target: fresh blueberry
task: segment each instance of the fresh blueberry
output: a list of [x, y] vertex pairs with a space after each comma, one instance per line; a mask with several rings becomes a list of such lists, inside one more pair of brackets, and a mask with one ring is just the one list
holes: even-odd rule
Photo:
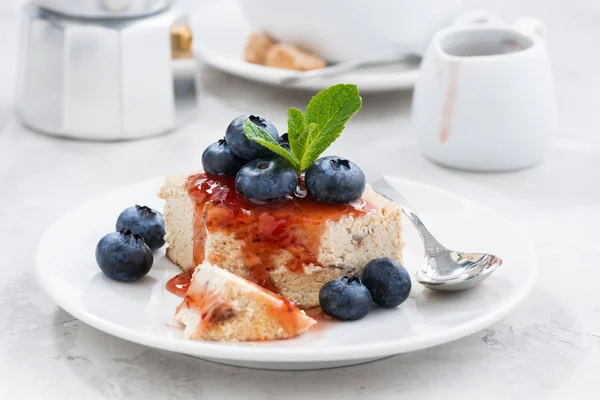
[[279, 139], [280, 146], [285, 144], [289, 145], [289, 136], [287, 132], [286, 131]]
[[251, 199], [260, 200], [265, 200], [274, 199], [292, 193], [296, 188], [298, 182], [298, 178], [295, 170], [289, 163], [282, 158], [275, 157], [271, 159], [258, 159], [250, 162], [240, 169], [235, 179], [235, 185], [238, 192], [243, 195]]
[[251, 140], [246, 137], [243, 131], [243, 122], [247, 118], [256, 125], [264, 129], [275, 141], [279, 141], [279, 134], [277, 129], [271, 121], [257, 115], [246, 114], [238, 117], [231, 122], [227, 128], [226, 133], [226, 140], [234, 154], [246, 160], [253, 160], [259, 158], [272, 156], [272, 152], [258, 143]]
[[155, 250], [161, 247], [165, 244], [164, 235], [165, 237], [165, 230], [163, 216], [161, 213], [146, 206], [135, 205], [122, 211], [117, 220], [116, 225], [116, 230], [120, 231], [124, 229], [129, 229], [133, 233], [141, 236], [147, 245], [151, 250]]
[[363, 194], [366, 184], [365, 176], [361, 169], [351, 161], [335, 156], [330, 156], [317, 159], [306, 171], [305, 180], [308, 191], [312, 196], [321, 201], [331, 203], [337, 203], [341, 204], [350, 202], [358, 198]]
[[285, 133], [280, 137], [279, 142], [280, 146], [284, 148], [289, 152], [291, 152], [291, 149], [289, 141], [288, 133]]
[[102, 271], [110, 278], [116, 280], [124, 282], [130, 282], [135, 281], [145, 276], [151, 269], [153, 262], [153, 254], [140, 235], [134, 234], [129, 230], [124, 229], [122, 231], [110, 233], [103, 237], [97, 245], [95, 254], [97, 263]]
[[247, 161], [236, 156], [231, 150], [225, 139], [220, 139], [220, 140], [206, 148], [202, 155], [202, 163], [205, 172], [212, 175], [225, 176], [234, 176]]
[[412, 287], [410, 276], [406, 269], [400, 263], [393, 259], [385, 257], [374, 259], [367, 263], [363, 271], [362, 279], [364, 284], [370, 291], [373, 301], [381, 307], [390, 308], [398, 306], [408, 298]]
[[319, 293], [319, 300], [321, 308], [326, 315], [342, 320], [357, 320], [366, 316], [371, 308], [372, 301], [370, 292], [361, 282], [359, 278], [355, 277], [348, 278], [344, 277], [339, 279], [328, 282], [322, 287]]

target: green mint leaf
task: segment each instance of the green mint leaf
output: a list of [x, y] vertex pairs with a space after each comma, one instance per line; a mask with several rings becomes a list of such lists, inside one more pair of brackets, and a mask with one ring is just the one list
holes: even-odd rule
[[357, 89], [356, 85], [346, 84], [337, 84], [318, 93], [312, 98], [307, 107], [305, 115], [305, 123], [307, 127], [311, 124], [315, 124], [316, 128], [311, 131], [307, 128], [303, 137], [303, 145], [302, 156], [299, 152], [297, 156], [300, 161], [300, 168], [305, 169], [313, 162], [339, 137], [347, 122], [362, 106], [362, 100]]
[[301, 170], [298, 159], [294, 155], [290, 154], [287, 150], [280, 146], [278, 142], [273, 139], [265, 130], [251, 122], [247, 117], [243, 124], [243, 129], [244, 133], [247, 138], [256, 142], [286, 159], [294, 168], [299, 174]]
[[316, 150], [316, 146], [306, 147], [307, 143], [315, 144], [318, 140], [318, 127], [316, 123], [312, 122], [306, 126], [305, 132], [303, 136], [305, 140], [304, 141], [304, 147], [302, 151], [302, 155], [299, 157], [300, 161], [300, 169], [304, 170], [309, 167], [311, 163], [315, 161], [322, 152], [322, 151], [311, 161], [310, 159], [311, 157], [307, 155], [311, 148]]
[[264, 130], [247, 119], [244, 121], [243, 128], [245, 136], [267, 148], [286, 159], [295, 169], [299, 173], [309, 167], [340, 135], [348, 121], [362, 106], [362, 100], [355, 85], [345, 84], [338, 84], [316, 94], [309, 103], [304, 115], [300, 109], [292, 108], [288, 109], [288, 132], [291, 154], [282, 147]]
[[304, 149], [304, 142], [303, 137], [306, 126], [304, 114], [299, 109], [293, 108], [288, 109], [288, 136], [291, 150], [294, 155], [298, 158], [302, 156]]

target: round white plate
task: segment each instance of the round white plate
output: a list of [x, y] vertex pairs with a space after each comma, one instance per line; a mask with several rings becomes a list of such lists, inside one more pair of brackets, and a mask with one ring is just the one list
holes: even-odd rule
[[[204, 62], [222, 71], [247, 79], [277, 86], [282, 78], [296, 74], [296, 72], [288, 70], [263, 66], [246, 62], [243, 58], [243, 51], [249, 35], [253, 30], [245, 20], [236, 2], [231, 0], [223, 0], [200, 8], [192, 20], [192, 26], [194, 34], [194, 49]], [[362, 93], [391, 91], [412, 88], [419, 74], [417, 63], [400, 63], [393, 65], [364, 68], [336, 76], [310, 79], [289, 87], [314, 91], [318, 91], [339, 83], [349, 83], [356, 84]]]
[[[179, 269], [165, 257], [162, 249], [156, 252], [154, 265], [149, 275], [136, 283], [120, 283], [106, 278], [96, 265], [94, 253], [97, 242], [105, 234], [114, 230], [115, 219], [123, 209], [134, 204], [142, 204], [161, 209], [162, 201], [155, 196], [162, 183], [162, 178], [145, 181], [111, 192], [83, 204], [60, 218], [42, 237], [37, 253], [36, 272], [40, 283], [58, 305], [83, 322], [110, 334], [136, 343], [228, 364], [269, 369], [311, 369], [356, 364], [452, 341], [478, 331], [499, 320], [521, 302], [532, 289], [536, 276], [536, 258], [528, 241], [512, 226], [499, 216], [472, 201], [432, 187], [396, 178], [386, 177], [388, 181], [410, 201], [443, 243], [460, 250], [490, 252], [503, 257], [504, 263], [489, 279], [470, 291], [455, 293], [441, 293], [430, 291], [414, 281], [411, 294], [405, 303], [395, 309], [375, 309], [361, 321], [321, 323], [296, 339], [255, 343], [220, 343], [184, 340], [180, 329], [174, 327], [174, 310], [180, 299], [165, 290], [165, 284]], [[421, 241], [413, 227], [405, 221], [405, 266], [414, 274], [423, 254]]]

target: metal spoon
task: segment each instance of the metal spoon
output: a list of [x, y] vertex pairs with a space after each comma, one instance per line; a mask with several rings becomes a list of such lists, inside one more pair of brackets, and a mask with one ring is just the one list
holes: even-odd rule
[[470, 289], [490, 275], [502, 262], [501, 258], [490, 254], [478, 253], [466, 253], [449, 250], [438, 242], [416, 213], [412, 209], [405, 198], [385, 180], [381, 179], [371, 186], [374, 190], [399, 205], [411, 221], [423, 239], [425, 254], [424, 259], [416, 275], [417, 281], [430, 289], [440, 291], [457, 291]]
[[298, 72], [290, 76], [283, 77], [279, 81], [280, 85], [285, 86], [290, 86], [306, 80], [321, 77], [330, 77], [362, 67], [369, 66], [375, 66], [399, 63], [416, 63], [420, 61], [421, 56], [412, 54], [389, 54], [383, 55], [379, 55], [338, 63], [324, 68], [303, 72]]

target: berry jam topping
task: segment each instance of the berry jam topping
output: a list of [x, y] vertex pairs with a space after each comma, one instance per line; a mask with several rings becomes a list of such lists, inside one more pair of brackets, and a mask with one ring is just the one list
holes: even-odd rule
[[[285, 250], [290, 256], [286, 266], [291, 271], [302, 273], [304, 265], [318, 265], [317, 255], [321, 244], [320, 239], [325, 227], [324, 221], [336, 221], [345, 216], [360, 216], [376, 209], [361, 198], [347, 204], [330, 204], [321, 202], [308, 195], [301, 197], [291, 194], [274, 201], [264, 202], [254, 202], [241, 195], [236, 191], [233, 177], [220, 177], [200, 173], [189, 177], [186, 185], [188, 192], [195, 202], [194, 242], [194, 264], [198, 265], [204, 260], [206, 232], [212, 233], [219, 232], [233, 236], [235, 240], [241, 243], [241, 258], [243, 263], [250, 271], [250, 279], [269, 290], [278, 292], [269, 277], [269, 272], [280, 266], [274, 264]], [[218, 265], [222, 259], [208, 259]]]
[[191, 268], [177, 275], [169, 280], [166, 285], [166, 289], [177, 296], [181, 297], [185, 297], [191, 282], [194, 270], [194, 268]]

